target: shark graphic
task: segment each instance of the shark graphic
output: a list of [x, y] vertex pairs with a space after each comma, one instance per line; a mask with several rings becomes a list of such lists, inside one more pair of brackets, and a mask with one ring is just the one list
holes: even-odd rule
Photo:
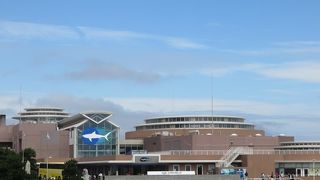
[[93, 133], [88, 134], [84, 134], [81, 136], [87, 139], [89, 139], [90, 142], [92, 142], [92, 139], [97, 139], [104, 138], [108, 141], [109, 141], [108, 136], [113, 132], [111, 131], [104, 135], [98, 134], [96, 134], [96, 131], [91, 132]]

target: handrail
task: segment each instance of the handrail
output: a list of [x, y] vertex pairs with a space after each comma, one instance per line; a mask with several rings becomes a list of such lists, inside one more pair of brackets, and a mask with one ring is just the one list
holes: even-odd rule
[[[245, 180], [292, 180], [289, 178], [274, 178], [267, 177], [263, 178], [245, 178]], [[299, 178], [295, 177], [292, 179], [297, 180], [303, 180], [303, 178]]]
[[[239, 154], [244, 155], [278, 155], [307, 154], [320, 154], [320, 150], [282, 150], [262, 149], [255, 149], [247, 147], [242, 149], [242, 151], [239, 151]], [[171, 155], [179, 156], [190, 155], [219, 155], [223, 156], [227, 154], [229, 150], [172, 150], [168, 151], [148, 152], [150, 154]]]

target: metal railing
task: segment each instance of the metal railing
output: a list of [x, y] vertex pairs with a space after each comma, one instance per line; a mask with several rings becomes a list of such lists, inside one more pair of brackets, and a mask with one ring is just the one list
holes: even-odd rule
[[[287, 178], [289, 177], [283, 178], [285, 177], [281, 178], [274, 178], [267, 177], [263, 178], [246, 178], [243, 180], [291, 180], [293, 179], [291, 178]], [[303, 180], [303, 178], [296, 177], [292, 178], [295, 180]]]
[[153, 152], [149, 152], [149, 154], [153, 154], [168, 155], [184, 156], [187, 155], [221, 155], [221, 156], [226, 154], [227, 150], [171, 150], [169, 151], [163, 151]]
[[[302, 154], [320, 154], [320, 150], [280, 150], [264, 149], [266, 150], [260, 149], [254, 149], [247, 147], [243, 147], [239, 153], [241, 155], [290, 155], [297, 154], [295, 155]], [[220, 155], [224, 156], [224, 155], [228, 154], [228, 150], [171, 150], [169, 151], [147, 152], [150, 154], [170, 155], [182, 156], [189, 155]]]

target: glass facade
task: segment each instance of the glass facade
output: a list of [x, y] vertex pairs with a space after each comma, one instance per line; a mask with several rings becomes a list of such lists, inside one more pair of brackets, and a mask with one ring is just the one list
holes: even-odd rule
[[117, 127], [108, 121], [106, 120], [103, 121], [98, 124], [97, 123], [90, 120], [85, 123], [77, 127], [77, 157], [94, 157], [112, 155], [116, 155], [118, 151], [118, 135], [119, 131]]

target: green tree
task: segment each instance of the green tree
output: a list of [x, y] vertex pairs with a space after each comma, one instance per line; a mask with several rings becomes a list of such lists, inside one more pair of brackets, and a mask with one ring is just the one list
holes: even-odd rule
[[31, 148], [27, 148], [22, 152], [24, 153], [23, 156], [21, 152], [21, 157], [22, 155], [24, 160], [23, 162], [24, 168], [25, 166], [27, 161], [29, 161], [30, 162], [31, 174], [27, 174], [25, 178], [27, 180], [36, 179], [38, 175], [38, 169], [36, 163], [36, 154], [35, 150], [34, 150]]
[[63, 168], [62, 175], [64, 180], [81, 180], [82, 178], [81, 179], [81, 174], [78, 168], [78, 165], [76, 160], [72, 159], [68, 161], [64, 164], [64, 170]]
[[0, 180], [13, 180], [24, 179], [25, 175], [25, 173], [23, 169], [23, 165], [22, 161], [21, 156], [13, 151], [8, 149], [1, 149], [0, 147]]

